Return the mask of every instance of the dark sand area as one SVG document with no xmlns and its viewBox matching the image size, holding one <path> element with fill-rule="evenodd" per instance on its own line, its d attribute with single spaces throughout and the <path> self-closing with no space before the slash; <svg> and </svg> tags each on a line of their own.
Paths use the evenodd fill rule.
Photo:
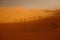
<svg viewBox="0 0 60 40">
<path fill-rule="evenodd" d="M 47 18 L 40 20 L 41 19 L 37 20 L 36 20 L 24 22 L 10 23 L 0 23 L 0 40 L 60 40 L 60 17 L 58 16 L 53 16 L 48 18 Z"/>
</svg>

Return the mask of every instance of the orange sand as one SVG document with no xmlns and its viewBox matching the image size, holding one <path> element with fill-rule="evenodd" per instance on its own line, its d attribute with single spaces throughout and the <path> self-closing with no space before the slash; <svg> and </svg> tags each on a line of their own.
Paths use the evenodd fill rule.
<svg viewBox="0 0 60 40">
<path fill-rule="evenodd" d="M 19 23 L 21 22 L 17 23 L 0 23 L 0 40 L 60 40 L 60 18 L 59 20 L 60 17 L 49 17 L 51 18 L 46 18 L 42 20 L 38 20 L 25 22 Z"/>
<path fill-rule="evenodd" d="M 48 12 L 44 11 L 49 9 L 34 9 L 22 8 L 17 8 L 19 7 L 14 8 L 10 8 L 4 7 L 6 8 L 2 7 L 0 9 L 0 23 L 4 23 L 8 22 L 6 23 L 11 22 L 16 22 L 13 20 L 17 19 L 19 23 L 20 18 L 21 19 L 27 19 L 28 22 L 30 20 L 27 18 L 32 18 L 32 20 L 34 20 L 33 17 L 36 17 L 38 20 L 38 18 L 40 15 L 42 19 L 50 16 L 54 13 L 50 12 Z"/>
<path fill-rule="evenodd" d="M 52 14 L 55 14 L 53 12 L 49 12 L 50 11 L 47 12 L 43 10 L 40 10 L 40 9 L 32 9 L 31 11 L 30 9 L 25 9 L 25 8 L 0 8 L 0 40 L 60 40 L 60 16 L 58 17 L 58 16 L 52 16 Z M 32 21 L 31 20 L 29 20 L 26 22 L 25 20 L 24 22 L 20 22 L 19 19 L 23 18 L 24 21 L 24 18 L 28 19 L 29 18 L 37 17 L 38 18 L 38 16 L 41 16 L 42 19 L 38 19 L 38 20 L 32 19 Z M 17 19 L 18 22 L 15 22 L 16 20 L 15 19 Z M 10 22 L 12 22 L 11 24 Z M 7 22 L 7 23 L 6 23 Z M 14 23 L 15 22 L 15 23 Z"/>
</svg>

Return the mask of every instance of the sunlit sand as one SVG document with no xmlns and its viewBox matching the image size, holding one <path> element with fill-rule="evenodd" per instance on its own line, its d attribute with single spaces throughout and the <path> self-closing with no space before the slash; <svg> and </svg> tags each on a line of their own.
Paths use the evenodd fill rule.
<svg viewBox="0 0 60 40">
<path fill-rule="evenodd" d="M 30 20 L 34 20 L 41 19 L 52 16 L 54 13 L 52 12 L 45 12 L 49 10 L 50 11 L 52 10 L 46 9 L 31 9 L 20 7 L 22 8 L 18 7 L 14 8 L 0 7 L 0 23 L 11 23 L 16 21 L 14 20 L 19 20 L 16 22 L 20 22 L 25 20 L 23 19 L 27 19 L 24 21 L 30 21 L 29 17 L 30 18 L 32 19 Z M 35 19 L 34 18 L 35 16 Z M 40 17 L 40 18 L 39 19 L 39 17 Z"/>
<path fill-rule="evenodd" d="M 59 10 L 55 10 L 45 9 L 35 9 L 21 8 L 0 8 L 0 40 L 59 40 L 60 38 L 60 16 L 57 16 L 60 14 Z"/>
</svg>

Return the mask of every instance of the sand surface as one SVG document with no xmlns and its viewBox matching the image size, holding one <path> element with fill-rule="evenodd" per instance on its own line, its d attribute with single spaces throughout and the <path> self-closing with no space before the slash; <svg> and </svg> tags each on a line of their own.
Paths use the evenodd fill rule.
<svg viewBox="0 0 60 40">
<path fill-rule="evenodd" d="M 25 18 L 27 20 L 25 21 L 30 21 L 29 18 L 31 18 L 31 20 L 36 20 L 39 19 L 39 15 L 40 16 L 40 20 L 41 19 L 52 16 L 54 13 L 52 12 L 48 12 L 46 11 L 51 11 L 53 10 L 45 9 L 31 9 L 20 7 L 14 7 L 16 8 L 10 7 L 11 8 L 5 7 L 0 7 L 0 23 L 6 23 L 7 21 L 7 23 L 11 22 L 15 22 L 15 20 L 18 20 L 18 23 L 21 19 L 23 22 Z M 35 18 L 36 19 L 34 19 L 34 18 Z"/>
<path fill-rule="evenodd" d="M 51 16 L 53 17 L 50 17 L 38 20 L 31 21 L 23 22 L 9 23 L 0 23 L 0 40 L 60 40 L 60 17 L 56 16 L 58 17 L 54 16 Z"/>
<path fill-rule="evenodd" d="M 54 11 L 45 9 L 34 9 L 20 8 L 0 8 L 0 14 L 1 12 L 0 17 L 0 40 L 60 40 L 60 14 L 59 10 Z"/>
</svg>

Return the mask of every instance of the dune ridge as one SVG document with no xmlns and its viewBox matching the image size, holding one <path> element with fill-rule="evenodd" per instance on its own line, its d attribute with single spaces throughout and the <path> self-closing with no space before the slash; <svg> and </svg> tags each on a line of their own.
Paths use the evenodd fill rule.
<svg viewBox="0 0 60 40">
<path fill-rule="evenodd" d="M 31 21 L 29 20 L 31 17 L 31 20 L 34 20 L 39 19 L 39 16 L 41 20 L 42 19 L 53 15 L 55 13 L 51 12 L 47 12 L 47 11 L 51 11 L 52 10 L 44 9 L 34 9 L 22 8 L 17 7 L 15 8 L 8 8 L 4 7 L 6 8 L 3 7 L 1 8 L 0 9 L 0 23 L 5 23 L 3 22 L 7 23 L 5 22 L 9 23 L 10 22 L 15 22 L 15 20 L 18 20 L 18 22 L 22 19 L 23 22 L 25 18 L 26 19 L 28 20 L 25 21 Z M 37 19 L 34 19 L 35 18 Z"/>
<path fill-rule="evenodd" d="M 3 40 L 31 40 L 29 39 L 34 40 L 32 39 L 37 40 L 35 39 L 41 40 L 48 40 L 49 39 L 52 40 L 52 39 L 55 40 L 59 39 L 60 37 L 60 35 L 57 34 L 60 34 L 60 16 L 52 16 L 47 18 L 36 20 L 24 22 L 20 22 L 12 23 L 0 23 L 0 30 L 1 34 L 0 32 L 1 38 L 0 39 Z M 47 36 L 49 38 L 47 39 Z M 51 37 L 51 35 L 52 35 L 52 36 Z M 56 36 L 56 39 L 55 38 Z"/>
</svg>

